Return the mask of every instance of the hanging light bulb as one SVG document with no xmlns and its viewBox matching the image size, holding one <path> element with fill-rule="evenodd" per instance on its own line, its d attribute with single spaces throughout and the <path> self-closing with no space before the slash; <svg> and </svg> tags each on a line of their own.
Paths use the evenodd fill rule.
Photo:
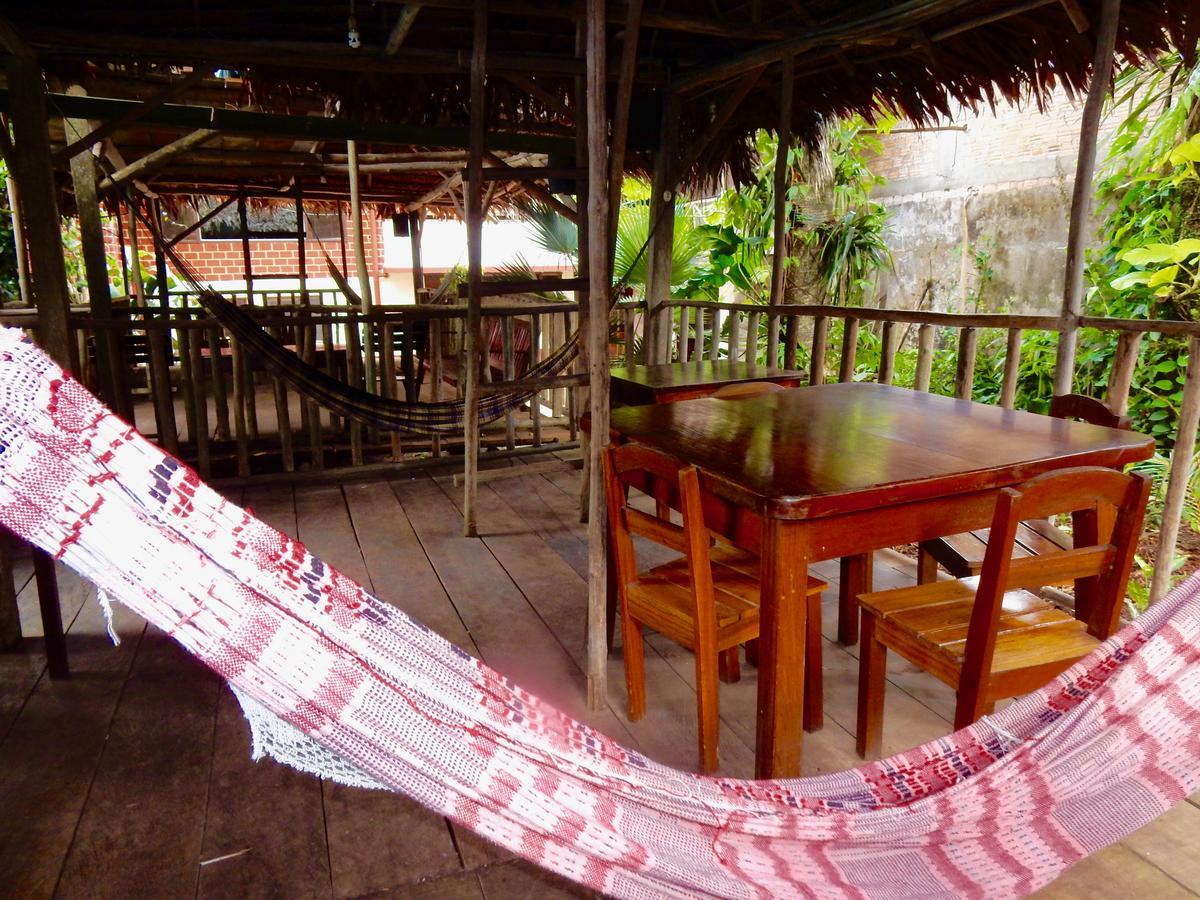
<svg viewBox="0 0 1200 900">
<path fill-rule="evenodd" d="M 348 23 L 348 30 L 347 39 L 349 47 L 353 49 L 359 49 L 361 45 L 361 41 L 355 14 L 355 7 L 354 0 L 350 0 L 350 5 Z"/>
</svg>

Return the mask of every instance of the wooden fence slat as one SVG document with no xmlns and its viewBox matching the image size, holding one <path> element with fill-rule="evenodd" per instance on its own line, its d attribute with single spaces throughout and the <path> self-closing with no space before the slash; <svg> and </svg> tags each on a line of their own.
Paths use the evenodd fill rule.
<svg viewBox="0 0 1200 900">
<path fill-rule="evenodd" d="M 1022 329 L 1009 329 L 1007 337 L 1007 344 L 1004 371 L 1001 391 L 1000 404 L 1004 409 L 1012 409 L 1015 403 L 1020 364 L 1021 349 L 1023 334 Z"/>
<path fill-rule="evenodd" d="M 363 362 L 362 349 L 360 345 L 360 331 L 356 323 L 346 328 L 347 348 L 347 376 L 351 385 L 355 387 L 361 387 L 363 383 Z M 356 418 L 352 418 L 349 423 L 349 428 L 351 451 L 351 464 L 356 467 L 362 466 L 364 461 L 363 446 L 362 423 Z"/>
<path fill-rule="evenodd" d="M 541 316 L 535 313 L 531 317 L 531 331 L 530 368 L 534 370 L 540 361 L 541 355 Z M 540 447 L 542 442 L 541 427 L 541 393 L 534 395 L 531 401 L 531 410 L 533 443 L 534 447 Z"/>
<path fill-rule="evenodd" d="M 436 403 L 442 400 L 442 320 L 432 319 L 429 325 L 429 375 L 432 401 Z M 442 437 L 434 435 L 431 440 L 431 453 L 436 458 L 442 456 Z"/>
<path fill-rule="evenodd" d="M 894 375 L 896 344 L 895 322 L 884 322 L 881 331 L 881 350 L 880 365 L 878 375 L 878 383 L 887 385 L 891 385 Z"/>
<path fill-rule="evenodd" d="M 282 467 L 284 472 L 293 472 L 295 469 L 292 428 L 291 426 L 286 383 L 277 376 L 272 376 L 272 386 L 275 406 Z M 279 328 L 271 329 L 271 334 L 277 340 L 281 339 Z"/>
<path fill-rule="evenodd" d="M 504 316 L 501 321 L 503 378 L 507 382 L 513 381 L 515 376 L 514 324 L 512 316 Z M 514 411 L 510 408 L 505 414 L 506 448 L 510 450 L 516 449 Z"/>
<path fill-rule="evenodd" d="M 969 400 L 972 396 L 978 344 L 978 332 L 975 328 L 969 327 L 960 331 L 955 384 L 955 398 Z"/>
<path fill-rule="evenodd" d="M 819 316 L 814 319 L 810 359 L 809 384 L 814 385 L 820 385 L 825 383 L 826 375 L 826 358 L 828 350 L 828 343 L 830 320 L 824 316 Z"/>
<path fill-rule="evenodd" d="M 237 459 L 237 471 L 239 477 L 248 477 L 250 473 L 249 452 L 247 433 L 245 398 L 245 384 L 243 375 L 244 365 L 243 353 L 238 339 L 231 335 L 229 340 L 231 349 L 234 429 Z"/>
<path fill-rule="evenodd" d="M 839 370 L 839 382 L 849 382 L 854 380 L 859 327 L 859 320 L 855 318 L 849 318 L 845 320 L 842 347 L 842 354 Z"/>
<path fill-rule="evenodd" d="M 729 334 L 728 357 L 731 362 L 740 360 L 741 346 L 741 318 L 739 314 L 735 312 L 730 314 L 728 319 L 729 323 Z"/>
<path fill-rule="evenodd" d="M 936 327 L 931 324 L 921 324 L 918 330 L 918 352 L 914 384 L 914 390 L 928 392 L 930 386 L 936 334 Z"/>
<path fill-rule="evenodd" d="M 191 331 L 189 345 L 192 363 L 191 370 L 195 379 L 194 392 L 196 419 L 195 441 L 196 445 L 196 466 L 202 476 L 207 477 L 211 476 L 211 455 L 207 392 L 205 382 L 202 350 L 206 332 L 198 328 Z"/>
<path fill-rule="evenodd" d="M 757 363 L 759 350 L 759 338 L 761 318 L 761 312 L 755 311 L 749 314 L 746 338 L 745 337 L 746 351 L 746 357 L 748 362 L 753 365 Z"/>
</svg>

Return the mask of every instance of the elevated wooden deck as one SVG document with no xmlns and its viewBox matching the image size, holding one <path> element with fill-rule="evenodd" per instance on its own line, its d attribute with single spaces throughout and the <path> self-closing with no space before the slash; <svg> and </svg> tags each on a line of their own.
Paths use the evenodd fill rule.
<svg viewBox="0 0 1200 900">
<path fill-rule="evenodd" d="M 0 655 L 0 894 L 15 897 L 339 897 L 515 898 L 567 896 L 582 893 L 395 795 L 341 787 L 265 761 L 251 762 L 249 730 L 229 689 L 167 639 L 120 608 L 113 621 L 122 644 L 112 648 L 91 586 L 64 570 L 61 583 L 73 678 L 52 684 L 43 672 L 40 641 L 29 640 L 25 651 Z M 252 488 L 239 498 L 268 522 L 303 539 L 316 553 L 542 696 L 657 759 L 687 769 L 696 763 L 691 655 L 660 638 L 647 642 L 648 714 L 638 724 L 626 721 L 619 650 L 610 663 L 610 707 L 589 715 L 584 706 L 585 529 L 577 522 L 578 473 L 537 471 L 480 485 L 480 540 L 460 537 L 459 494 L 446 478 L 325 486 Z M 1180 897 L 1200 894 L 1200 808 L 1186 802 L 1147 828 L 1079 865 L 1043 893 L 1048 897 Z M 857 653 L 834 643 L 836 597 L 829 591 L 825 618 L 826 726 L 805 744 L 805 774 L 853 767 Z M 953 697 L 943 685 L 895 661 L 887 701 L 885 752 L 900 750 L 949 731 Z M 756 673 L 746 665 L 741 683 L 721 686 L 721 771 L 746 778 L 752 773 Z M 876 585 L 910 584 L 914 574 L 901 556 L 880 557 Z M 19 598 L 27 634 L 38 634 L 35 589 L 26 583 Z M 825 564 L 817 571 L 836 586 L 837 566 Z M 20 583 L 29 580 L 29 561 L 19 560 Z"/>
</svg>

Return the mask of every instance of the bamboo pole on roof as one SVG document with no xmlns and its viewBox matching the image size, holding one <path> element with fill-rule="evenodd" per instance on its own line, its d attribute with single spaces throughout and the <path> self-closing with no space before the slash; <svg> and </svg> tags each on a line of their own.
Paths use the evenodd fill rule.
<svg viewBox="0 0 1200 900">
<path fill-rule="evenodd" d="M 468 309 L 464 329 L 464 361 L 460 375 L 465 391 L 463 530 L 465 536 L 472 537 L 477 535 L 476 516 L 477 481 L 480 443 L 479 410 L 480 406 L 479 383 L 481 363 L 485 352 L 481 347 L 482 223 L 482 173 L 485 120 L 485 75 L 487 56 L 488 0 L 476 0 L 473 22 L 473 45 L 470 68 L 470 153 L 465 184 L 465 197 L 468 255 Z"/>
<path fill-rule="evenodd" d="M 589 271 L 587 332 L 591 434 L 587 450 L 589 462 L 588 503 L 588 558 L 587 677 L 589 709 L 598 710 L 607 704 L 607 534 L 601 456 L 609 431 L 609 399 L 610 377 L 607 353 L 608 345 L 609 299 L 611 288 L 609 255 L 611 246 L 608 228 L 594 227 L 589 230 L 587 245 Z M 587 49 L 586 96 L 588 185 L 587 220 L 602 225 L 609 221 L 609 196 L 605 184 L 608 167 L 606 85 L 606 0 L 587 0 Z"/>
<path fill-rule="evenodd" d="M 1090 85 L 1082 116 L 1079 148 L 1071 207 L 1062 313 L 1064 328 L 1060 334 L 1054 380 L 1054 393 L 1060 395 L 1071 393 L 1078 340 L 1079 318 L 1082 312 L 1084 256 L 1092 198 L 1099 124 L 1111 78 L 1120 5 L 1120 0 L 1103 0 Z"/>
</svg>

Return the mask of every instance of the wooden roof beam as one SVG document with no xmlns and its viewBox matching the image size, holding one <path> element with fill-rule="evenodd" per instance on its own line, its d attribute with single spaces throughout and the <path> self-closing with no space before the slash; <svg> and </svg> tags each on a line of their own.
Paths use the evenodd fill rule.
<svg viewBox="0 0 1200 900">
<path fill-rule="evenodd" d="M 184 129 L 214 129 L 230 135 L 265 136 L 303 140 L 344 141 L 348 139 L 395 145 L 461 148 L 467 144 L 467 128 L 381 123 L 367 123 L 331 117 L 290 115 L 211 107 L 168 104 L 146 114 L 145 123 Z M 67 117 L 105 120 L 120 116 L 141 103 L 116 99 L 48 93 L 45 101 L 55 114 Z M 568 155 L 574 151 L 574 141 L 564 137 L 489 130 L 486 136 L 487 149 Z M 0 89 L 0 109 L 7 109 L 10 102 L 8 89 Z"/>
</svg>

